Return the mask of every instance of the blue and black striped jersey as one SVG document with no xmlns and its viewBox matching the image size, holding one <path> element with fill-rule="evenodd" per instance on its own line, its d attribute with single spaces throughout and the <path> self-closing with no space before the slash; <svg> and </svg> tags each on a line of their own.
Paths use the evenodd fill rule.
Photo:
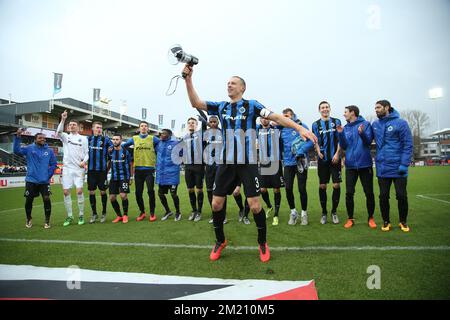
<svg viewBox="0 0 450 320">
<path fill-rule="evenodd" d="M 241 130 L 245 133 L 252 128 L 256 136 L 256 120 L 259 116 L 267 117 L 271 112 L 262 105 L 258 101 L 241 99 L 240 101 L 234 103 L 226 102 L 206 102 L 208 115 L 214 115 L 218 116 L 222 127 L 223 153 L 223 160 L 229 163 L 249 163 L 249 159 L 256 159 L 257 155 L 253 152 L 254 141 L 250 135 L 245 135 L 244 139 L 240 136 L 238 131 Z M 227 132 L 233 132 L 234 137 L 227 137 Z M 233 145 L 227 145 L 228 141 L 233 141 Z M 258 138 L 255 136 L 254 139 Z"/>
<path fill-rule="evenodd" d="M 330 119 L 326 121 L 320 119 L 313 123 L 312 128 L 313 133 L 318 137 L 318 142 L 321 152 L 325 157 L 320 161 L 331 161 L 335 154 L 337 150 L 338 146 L 338 134 L 336 130 L 336 127 L 341 125 L 341 121 L 338 119 L 330 117 Z"/>
<path fill-rule="evenodd" d="M 269 157 L 270 161 L 281 160 L 281 134 L 280 129 L 274 127 L 274 126 L 270 125 L 269 128 L 263 128 L 262 125 L 257 125 L 258 143 L 260 155 L 261 160 L 261 151 L 266 154 L 263 156 Z M 272 143 L 276 138 L 278 142 L 278 149 L 272 150 Z M 275 153 L 271 152 L 274 151 Z"/>
<path fill-rule="evenodd" d="M 112 142 L 109 137 L 105 136 L 95 136 L 93 135 L 88 137 L 89 156 L 88 167 L 89 172 L 95 171 L 100 172 L 105 172 L 107 169 L 107 158 L 108 148 L 113 147 Z"/>
<path fill-rule="evenodd" d="M 220 157 L 220 152 L 222 152 L 223 145 L 222 136 L 219 130 L 221 129 L 219 129 L 213 130 L 215 129 L 209 129 L 204 135 L 204 137 L 206 144 L 205 148 L 207 151 L 204 158 L 206 164 L 209 165 L 216 165 L 218 164 L 215 158 L 216 158 L 216 151 L 218 151 L 217 156 Z"/>
<path fill-rule="evenodd" d="M 183 139 L 183 141 L 186 145 L 186 165 L 203 164 L 203 151 L 206 146 L 206 142 L 203 137 L 204 132 L 201 130 L 186 134 Z"/>
<path fill-rule="evenodd" d="M 111 162 L 111 180 L 116 181 L 125 181 L 130 179 L 131 175 L 131 171 L 130 171 L 132 159 L 131 153 L 128 149 L 121 147 L 120 151 L 115 149 L 108 153 L 108 158 Z"/>
</svg>

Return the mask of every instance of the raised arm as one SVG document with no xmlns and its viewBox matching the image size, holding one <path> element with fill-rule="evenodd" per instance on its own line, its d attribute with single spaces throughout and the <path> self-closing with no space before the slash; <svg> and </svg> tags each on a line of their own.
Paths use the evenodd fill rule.
<svg viewBox="0 0 450 320">
<path fill-rule="evenodd" d="M 202 130 L 205 131 L 207 130 L 207 123 L 208 121 L 207 116 L 204 111 L 203 111 L 199 109 L 197 109 L 197 110 L 199 114 L 199 120 L 201 121 L 202 125 Z"/>
<path fill-rule="evenodd" d="M 64 132 L 64 125 L 67 118 L 67 110 L 65 110 L 61 115 L 61 120 L 57 128 L 56 134 L 57 138 L 58 136 L 64 143 L 65 137 L 63 130 Z"/>
<path fill-rule="evenodd" d="M 18 129 L 15 138 L 14 136 L 13 147 L 14 154 L 22 156 L 26 156 L 27 152 L 27 147 L 22 147 L 20 146 L 21 142 L 22 129 Z"/>
<path fill-rule="evenodd" d="M 266 118 L 268 119 L 276 122 L 280 125 L 284 127 L 287 127 L 295 129 L 301 135 L 304 140 L 310 140 L 315 144 L 317 144 L 317 138 L 311 131 L 296 123 L 290 119 L 279 114 L 274 113 L 270 113 Z"/>
<path fill-rule="evenodd" d="M 185 80 L 188 96 L 192 107 L 202 110 L 207 111 L 207 107 L 206 102 L 201 100 L 198 95 L 193 85 L 192 77 L 193 71 L 193 67 L 186 64 L 183 70 L 183 73 L 186 74 Z"/>
</svg>

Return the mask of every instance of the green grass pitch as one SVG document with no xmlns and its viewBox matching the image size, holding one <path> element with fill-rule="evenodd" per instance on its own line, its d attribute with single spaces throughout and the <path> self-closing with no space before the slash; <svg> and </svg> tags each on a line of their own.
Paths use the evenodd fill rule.
<svg viewBox="0 0 450 320">
<path fill-rule="evenodd" d="M 248 226 L 237 222 L 238 208 L 230 198 L 228 213 L 229 223 L 224 227 L 231 246 L 255 246 L 255 250 L 224 250 L 220 261 L 209 262 L 209 249 L 175 248 L 154 248 L 130 246 L 117 247 L 87 244 L 61 244 L 18 242 L 9 242 L 4 239 L 39 239 L 136 243 L 213 245 L 214 235 L 212 227 L 208 222 L 211 213 L 206 195 L 202 221 L 195 223 L 187 220 L 190 208 L 184 180 L 179 189 L 183 218 L 181 222 L 169 221 L 151 223 L 147 221 L 138 223 L 134 220 L 138 213 L 134 195 L 130 193 L 130 223 L 113 225 L 114 212 L 108 202 L 108 220 L 106 224 L 62 227 L 65 216 L 61 186 L 52 186 L 52 229 L 43 230 L 44 215 L 41 198 L 36 198 L 33 213 L 33 228 L 25 229 L 23 188 L 0 190 L 0 263 L 56 267 L 66 267 L 74 265 L 87 269 L 235 279 L 304 280 L 314 279 L 320 299 L 450 299 L 450 167 L 411 168 L 408 183 L 410 234 L 402 233 L 398 227 L 398 214 L 393 187 L 391 191 L 391 219 L 395 230 L 386 233 L 368 228 L 364 196 L 359 181 L 355 197 L 355 214 L 356 224 L 350 231 L 342 228 L 346 218 L 345 205 L 345 186 L 343 185 L 340 205 L 338 212 L 341 221 L 340 225 L 320 225 L 320 206 L 318 198 L 318 178 L 315 170 L 310 170 L 308 184 L 310 226 L 287 226 L 289 210 L 284 193 L 280 213 L 280 226 L 273 227 L 269 218 L 268 223 L 268 242 L 270 247 L 318 247 L 409 246 L 423 247 L 422 250 L 388 250 L 384 251 L 366 250 L 335 250 L 273 251 L 271 261 L 266 264 L 260 263 L 256 246 L 256 228 L 254 222 Z M 381 268 L 381 290 L 369 290 L 366 285 L 368 277 L 367 268 L 375 264 Z M 374 178 L 375 197 L 377 202 L 375 219 L 380 227 L 381 219 L 378 203 L 378 185 Z M 86 218 L 90 217 L 90 202 L 86 199 L 85 206 Z M 158 219 L 162 216 L 161 205 L 157 199 L 157 209 Z M 73 193 L 74 214 L 77 218 L 76 198 Z M 428 247 L 446 246 L 443 250 L 433 250 Z M 296 205 L 300 208 L 299 196 L 296 190 Z M 330 206 L 331 192 L 329 188 L 328 197 Z M 96 204 L 100 207 L 100 199 L 98 195 Z M 169 195 L 169 206 L 174 207 Z"/>
</svg>

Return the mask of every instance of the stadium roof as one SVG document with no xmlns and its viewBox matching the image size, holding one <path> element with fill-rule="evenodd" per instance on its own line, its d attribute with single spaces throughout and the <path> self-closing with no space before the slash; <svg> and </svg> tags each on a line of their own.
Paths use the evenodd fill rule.
<svg viewBox="0 0 450 320">
<path fill-rule="evenodd" d="M 447 129 L 443 129 L 435 132 L 430 135 L 432 136 L 437 136 L 441 135 L 450 134 L 450 128 L 445 128 Z"/>
<path fill-rule="evenodd" d="M 37 113 L 47 113 L 59 116 L 64 110 L 69 110 L 69 118 L 74 118 L 80 121 L 102 121 L 104 127 L 112 127 L 127 126 L 130 128 L 138 128 L 140 120 L 135 118 L 119 114 L 119 113 L 103 108 L 95 106 L 92 109 L 92 105 L 72 98 L 64 98 L 62 99 L 34 101 L 21 103 L 12 103 L 0 104 L 0 119 L 6 123 L 17 124 L 19 118 L 23 115 Z M 155 132 L 158 131 L 158 126 L 154 124 L 149 123 L 150 130 Z"/>
</svg>

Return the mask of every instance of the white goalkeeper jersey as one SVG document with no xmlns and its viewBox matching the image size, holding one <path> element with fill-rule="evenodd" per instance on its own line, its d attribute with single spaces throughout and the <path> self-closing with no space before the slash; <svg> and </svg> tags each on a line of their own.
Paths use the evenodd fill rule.
<svg viewBox="0 0 450 320">
<path fill-rule="evenodd" d="M 65 168 L 78 169 L 83 169 L 79 167 L 82 161 L 87 162 L 89 158 L 89 152 L 88 141 L 87 137 L 79 134 L 68 134 L 64 132 L 58 132 L 60 137 L 63 144 L 63 165 Z"/>
</svg>

